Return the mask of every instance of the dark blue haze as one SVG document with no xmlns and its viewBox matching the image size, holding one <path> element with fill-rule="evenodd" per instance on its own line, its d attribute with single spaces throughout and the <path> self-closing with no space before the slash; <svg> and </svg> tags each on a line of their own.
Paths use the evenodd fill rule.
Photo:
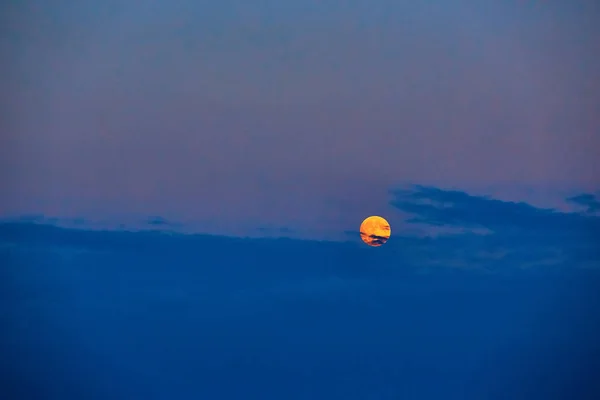
<svg viewBox="0 0 600 400">
<path fill-rule="evenodd" d="M 420 186 L 394 192 L 394 206 L 408 210 L 424 223 L 485 226 L 489 234 L 460 233 L 432 237 L 396 236 L 380 249 L 352 243 L 284 239 L 252 239 L 171 233 L 167 231 L 108 231 L 67 229 L 26 219 L 0 224 L 0 262 L 2 266 L 0 368 L 5 379 L 0 388 L 8 399 L 542 399 L 597 399 L 600 392 L 600 340 L 600 285 L 598 239 L 600 218 L 586 213 L 565 213 L 433 188 Z"/>
</svg>

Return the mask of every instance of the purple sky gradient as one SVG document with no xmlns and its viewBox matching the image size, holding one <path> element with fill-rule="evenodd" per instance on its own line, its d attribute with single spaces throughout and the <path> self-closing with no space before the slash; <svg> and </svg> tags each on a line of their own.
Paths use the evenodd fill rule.
<svg viewBox="0 0 600 400">
<path fill-rule="evenodd" d="M 600 5 L 596 1 L 459 0 L 455 1 L 353 1 L 337 6 L 321 1 L 129 1 L 25 1 L 3 6 L 0 35 L 1 75 L 7 78 L 0 95 L 2 142 L 0 149 L 0 170 L 4 195 L 0 197 L 0 216 L 32 212 L 64 217 L 109 218 L 136 215 L 160 215 L 168 219 L 197 224 L 198 229 L 245 234 L 262 225 L 304 230 L 312 235 L 355 228 L 365 215 L 391 213 L 387 189 L 406 182 L 467 189 L 507 197 L 525 197 L 544 205 L 571 192 L 597 190 L 600 184 Z"/>
</svg>

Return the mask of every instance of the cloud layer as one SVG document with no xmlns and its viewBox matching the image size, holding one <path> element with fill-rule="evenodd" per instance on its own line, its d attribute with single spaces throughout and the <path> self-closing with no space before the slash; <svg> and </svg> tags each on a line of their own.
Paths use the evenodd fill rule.
<svg viewBox="0 0 600 400">
<path fill-rule="evenodd" d="M 592 245 L 598 217 L 554 211 L 434 188 L 417 187 L 395 192 L 394 204 L 423 224 L 486 227 L 487 235 L 470 232 L 426 237 L 392 236 L 386 244 L 375 249 L 360 243 L 273 239 L 252 239 L 172 233 L 155 229 L 137 232 L 58 228 L 39 217 L 0 223 L 0 350 L 0 373 L 8 378 L 0 386 L 0 393 L 11 393 L 11 398 L 90 399 L 144 398 L 149 400 L 198 398 L 245 399 L 428 399 L 597 399 L 600 389 L 595 378 L 600 354 L 600 270 L 587 268 L 598 264 L 598 254 Z"/>
<path fill-rule="evenodd" d="M 591 214 L 563 212 L 555 210 L 538 208 L 523 202 L 510 202 L 479 196 L 474 196 L 462 191 L 420 186 L 416 186 L 406 189 L 392 190 L 393 197 L 391 204 L 404 212 L 411 214 L 410 222 L 432 226 L 446 226 L 463 228 L 484 229 L 490 233 L 484 235 L 464 234 L 445 239 L 460 243 L 463 250 L 470 252 L 469 257 L 476 257 L 478 253 L 494 264 L 501 262 L 518 266 L 544 265 L 551 264 L 563 267 L 600 267 L 600 252 L 597 245 L 600 235 L 600 217 Z M 594 198 L 590 195 L 582 195 L 574 198 L 580 201 L 585 200 L 588 207 L 592 207 Z"/>
</svg>

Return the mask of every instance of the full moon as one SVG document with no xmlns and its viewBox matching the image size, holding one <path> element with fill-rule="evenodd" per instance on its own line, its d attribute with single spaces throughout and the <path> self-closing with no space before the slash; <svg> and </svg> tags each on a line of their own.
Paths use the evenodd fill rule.
<svg viewBox="0 0 600 400">
<path fill-rule="evenodd" d="M 390 236 L 391 232 L 390 226 L 387 220 L 379 216 L 370 216 L 363 221 L 360 227 L 360 235 L 363 242 L 370 246 L 377 247 L 386 243 Z"/>
</svg>

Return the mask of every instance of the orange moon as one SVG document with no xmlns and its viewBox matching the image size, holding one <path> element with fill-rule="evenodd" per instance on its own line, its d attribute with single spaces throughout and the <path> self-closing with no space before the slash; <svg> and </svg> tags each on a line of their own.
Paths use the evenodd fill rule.
<svg viewBox="0 0 600 400">
<path fill-rule="evenodd" d="M 360 227 L 360 235 L 363 242 L 372 247 L 377 247 L 386 243 L 391 234 L 391 229 L 387 220 L 379 216 L 370 216 L 363 221 Z"/>
</svg>

